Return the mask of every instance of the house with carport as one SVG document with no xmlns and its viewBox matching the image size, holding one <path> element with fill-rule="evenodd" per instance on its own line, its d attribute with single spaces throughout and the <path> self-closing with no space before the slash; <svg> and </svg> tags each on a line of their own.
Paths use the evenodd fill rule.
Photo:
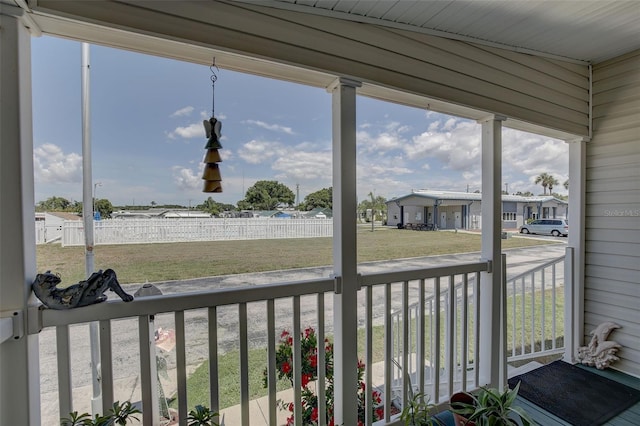
<svg viewBox="0 0 640 426">
<path fill-rule="evenodd" d="M 427 225 L 429 229 L 453 229 L 480 230 L 482 226 L 482 194 L 462 192 L 429 190 L 415 190 L 408 194 L 393 198 L 387 202 L 388 225 L 402 227 L 417 225 Z M 502 229 L 517 229 L 530 219 L 547 218 L 559 218 L 566 219 L 568 215 L 568 202 L 552 196 L 523 196 L 502 194 L 501 201 Z"/>
</svg>

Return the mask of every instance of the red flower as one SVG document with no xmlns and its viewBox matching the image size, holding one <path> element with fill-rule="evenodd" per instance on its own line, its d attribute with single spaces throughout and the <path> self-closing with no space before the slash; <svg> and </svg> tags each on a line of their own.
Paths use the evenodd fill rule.
<svg viewBox="0 0 640 426">
<path fill-rule="evenodd" d="M 312 374 L 308 373 L 304 373 L 301 377 L 301 383 L 303 387 L 306 387 L 309 382 L 312 378 Z"/>
<path fill-rule="evenodd" d="M 290 412 L 293 412 L 294 410 L 294 405 L 292 401 L 290 404 L 289 402 L 289 406 L 288 408 Z"/>
<path fill-rule="evenodd" d="M 288 337 L 287 342 L 287 343 L 290 347 L 293 343 L 293 341 L 292 337 Z"/>
<path fill-rule="evenodd" d="M 309 362 L 312 368 L 317 368 L 317 354 L 314 354 L 309 357 Z"/>
<path fill-rule="evenodd" d="M 286 426 L 293 426 L 294 424 L 294 420 L 293 416 L 289 417 L 288 416 Z"/>
<path fill-rule="evenodd" d="M 380 407 L 376 409 L 375 410 L 378 421 L 379 420 L 384 418 L 384 408 Z"/>
<path fill-rule="evenodd" d="M 315 333 L 314 332 L 313 328 L 309 327 L 308 327 L 304 330 L 305 338 L 307 338 Z"/>
<path fill-rule="evenodd" d="M 330 426 L 334 426 L 334 419 L 333 416 L 330 420 L 329 424 L 327 425 Z"/>
<path fill-rule="evenodd" d="M 280 337 L 282 339 L 289 335 L 289 332 L 287 330 L 283 330 Z"/>
<path fill-rule="evenodd" d="M 358 422 L 358 426 L 364 426 L 364 423 L 363 422 L 359 420 Z"/>
<path fill-rule="evenodd" d="M 318 419 L 318 408 L 316 407 L 314 407 L 311 412 L 311 420 L 313 421 L 317 421 Z"/>
<path fill-rule="evenodd" d="M 288 374 L 291 370 L 291 366 L 286 360 L 282 365 L 282 369 L 283 373 Z"/>
</svg>

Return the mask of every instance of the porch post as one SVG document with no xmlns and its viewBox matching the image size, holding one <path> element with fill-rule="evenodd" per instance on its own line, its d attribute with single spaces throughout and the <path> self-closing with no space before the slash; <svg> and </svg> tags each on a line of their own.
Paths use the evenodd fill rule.
<svg viewBox="0 0 640 426">
<path fill-rule="evenodd" d="M 479 354 L 479 384 L 502 389 L 505 384 L 500 382 L 500 373 L 506 354 L 501 353 L 501 295 L 502 291 L 501 230 L 501 195 L 502 141 L 501 137 L 502 123 L 506 118 L 498 116 L 492 116 L 480 121 L 482 127 L 481 149 L 482 153 L 482 200 L 481 211 L 482 219 L 481 256 L 483 260 L 491 261 L 491 267 L 489 271 L 481 273 L 480 291 Z"/>
<path fill-rule="evenodd" d="M 564 311 L 565 351 L 563 359 L 567 362 L 574 363 L 578 347 L 582 346 L 582 341 L 584 334 L 584 245 L 586 181 L 585 177 L 586 163 L 586 140 L 581 138 L 566 141 L 569 145 L 569 206 L 567 218 L 569 222 L 570 231 L 568 237 L 567 256 L 565 260 L 565 307 Z"/>
<path fill-rule="evenodd" d="M 357 307 L 357 293 L 358 289 L 356 233 L 357 229 L 356 158 L 356 89 L 361 83 L 339 77 L 328 89 L 332 94 L 333 160 L 333 246 L 334 272 L 336 279 L 334 303 L 334 409 L 336 425 L 357 425 L 357 420 Z"/>
<path fill-rule="evenodd" d="M 31 91 L 31 49 L 29 31 L 22 22 L 23 10 L 6 4 L 0 4 L 0 209 L 0 314 L 3 324 L 12 323 L 12 332 L 4 336 L 9 339 L 0 343 L 0 425 L 40 425 L 39 350 L 38 335 L 27 335 L 27 306 L 31 291 L 30 286 L 36 272 L 35 249 L 33 158 Z"/>
</svg>

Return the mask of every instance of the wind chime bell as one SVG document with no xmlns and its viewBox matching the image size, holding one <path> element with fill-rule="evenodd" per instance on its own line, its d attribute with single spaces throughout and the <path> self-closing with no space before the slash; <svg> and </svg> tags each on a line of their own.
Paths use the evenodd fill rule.
<svg viewBox="0 0 640 426">
<path fill-rule="evenodd" d="M 221 135 L 221 122 L 214 117 L 215 107 L 215 92 L 213 92 L 212 112 L 211 119 L 203 121 L 207 142 L 205 148 L 207 151 L 203 161 L 205 165 L 202 177 L 204 183 L 203 192 L 212 193 L 221 193 L 222 191 L 220 167 L 218 163 L 222 162 L 219 150 L 223 148 L 220 143 Z M 210 68 L 212 73 L 211 79 L 213 91 L 215 88 L 215 84 L 217 77 L 213 69 L 215 67 L 215 57 L 214 61 Z"/>
</svg>

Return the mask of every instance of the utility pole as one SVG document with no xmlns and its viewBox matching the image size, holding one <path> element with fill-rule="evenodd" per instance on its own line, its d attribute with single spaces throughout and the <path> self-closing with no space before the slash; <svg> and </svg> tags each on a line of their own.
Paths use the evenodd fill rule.
<svg viewBox="0 0 640 426">
<path fill-rule="evenodd" d="M 297 201 L 296 208 L 299 209 L 300 202 L 299 189 L 299 183 L 296 183 L 296 197 Z"/>
</svg>

